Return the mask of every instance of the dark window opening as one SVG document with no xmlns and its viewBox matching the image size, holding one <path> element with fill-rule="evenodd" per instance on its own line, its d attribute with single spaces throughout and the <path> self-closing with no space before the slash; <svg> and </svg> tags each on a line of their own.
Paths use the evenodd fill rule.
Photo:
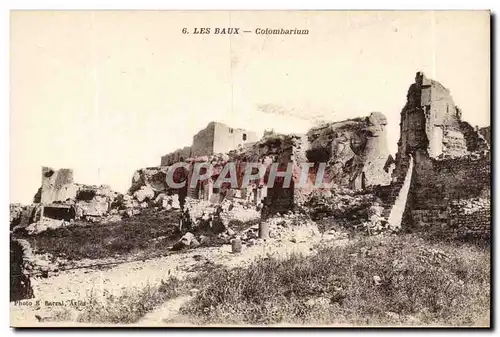
<svg viewBox="0 0 500 337">
<path fill-rule="evenodd" d="M 45 206 L 44 209 L 44 217 L 50 218 L 52 219 L 70 221 L 70 220 L 75 218 L 76 214 L 75 208 L 71 207 L 55 207 Z"/>
<path fill-rule="evenodd" d="M 89 201 L 93 199 L 95 197 L 96 193 L 94 190 L 79 190 L 76 197 L 77 200 Z"/>
<path fill-rule="evenodd" d="M 243 141 L 246 141 L 247 139 L 247 135 L 245 132 L 242 137 Z"/>
</svg>

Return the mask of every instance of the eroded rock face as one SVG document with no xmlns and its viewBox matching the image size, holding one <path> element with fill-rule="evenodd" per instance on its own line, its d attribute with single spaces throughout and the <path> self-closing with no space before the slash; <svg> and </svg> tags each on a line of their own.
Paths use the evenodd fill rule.
<svg viewBox="0 0 500 337">
<path fill-rule="evenodd" d="M 155 193 L 152 187 L 148 185 L 144 185 L 146 186 L 143 186 L 138 190 L 133 193 L 135 194 L 133 194 L 137 201 L 142 202 L 146 200 L 150 200 L 154 199 Z"/>
<path fill-rule="evenodd" d="M 129 190 L 130 193 L 133 193 L 138 190 L 145 186 L 149 186 L 151 188 L 156 192 L 160 192 L 167 191 L 168 187 L 166 179 L 168 168 L 167 166 L 159 166 L 161 167 L 156 167 L 140 169 L 135 172 L 132 179 L 132 184 Z"/>
<path fill-rule="evenodd" d="M 64 201 L 69 199 L 73 199 L 76 197 L 77 187 L 73 180 L 73 170 L 69 169 L 61 169 L 57 170 L 49 167 L 42 167 L 42 181 L 40 203 L 47 204 L 59 201 Z"/>
<path fill-rule="evenodd" d="M 87 217 L 101 217 L 105 215 L 110 211 L 112 203 L 116 200 L 119 194 L 106 185 L 96 186 L 84 185 L 80 185 L 76 197 L 75 202 L 76 214 L 78 218 Z"/>
<path fill-rule="evenodd" d="M 29 244 L 26 240 L 10 240 L 10 301 L 16 301 L 26 299 L 34 298 L 29 272 L 29 258 L 32 254 Z"/>
<path fill-rule="evenodd" d="M 489 145 L 491 146 L 491 128 L 490 126 L 486 126 L 479 129 L 479 133 L 481 134 L 488 144 Z"/>
<path fill-rule="evenodd" d="M 310 146 L 307 152 L 308 161 L 319 162 L 328 162 L 329 176 L 332 183 L 336 185 L 356 189 L 362 189 L 372 185 L 384 185 L 390 183 L 390 174 L 383 169 L 389 155 L 386 131 L 387 119 L 382 113 L 374 112 L 367 117 L 326 124 L 322 127 L 311 129 L 308 133 Z"/>
<path fill-rule="evenodd" d="M 20 224 L 21 221 L 24 208 L 22 205 L 18 204 L 10 204 L 10 228 L 12 228 Z"/>
</svg>

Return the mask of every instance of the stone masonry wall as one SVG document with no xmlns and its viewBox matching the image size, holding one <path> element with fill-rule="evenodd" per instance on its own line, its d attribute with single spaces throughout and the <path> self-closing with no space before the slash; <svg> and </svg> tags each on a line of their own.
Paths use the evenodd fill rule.
<svg viewBox="0 0 500 337">
<path fill-rule="evenodd" d="M 480 132 L 462 119 L 462 111 L 454 104 L 450 91 L 437 81 L 426 78 L 424 74 L 418 72 L 407 93 L 407 101 L 401 113 L 400 134 L 391 187 L 383 193 L 386 205 L 393 206 L 392 199 L 401 190 L 402 180 L 408 170 L 409 157 L 414 159 L 414 166 L 403 218 L 403 223 L 406 230 L 421 230 L 450 237 L 470 237 L 489 238 L 491 223 L 489 212 L 490 202 L 491 164 L 488 142 Z M 461 213 L 461 210 L 471 204 L 481 206 L 473 208 L 475 212 Z M 392 209 L 386 208 L 386 213 Z"/>
<path fill-rule="evenodd" d="M 169 166 L 177 162 L 183 161 L 191 157 L 191 153 L 192 151 L 190 146 L 186 146 L 171 153 L 161 157 L 161 166 Z"/>
<path fill-rule="evenodd" d="M 169 166 L 177 162 L 190 158 L 194 158 L 204 156 L 209 156 L 215 154 L 227 153 L 230 151 L 238 149 L 238 147 L 250 145 L 258 141 L 259 139 L 256 133 L 248 130 L 242 129 L 232 128 L 220 122 L 210 122 L 207 127 L 197 133 L 193 138 L 192 145 L 180 149 L 161 157 L 161 166 Z"/>
<path fill-rule="evenodd" d="M 443 160 L 430 159 L 422 153 L 418 154 L 409 198 L 410 228 L 416 230 L 425 230 L 432 233 L 437 233 L 454 237 L 473 237 L 488 238 L 490 234 L 491 222 L 490 212 L 491 174 L 491 161 L 489 155 L 479 157 L 471 155 L 453 159 Z M 476 204 L 481 206 L 474 208 L 474 212 L 468 213 L 462 209 L 467 205 L 474 204 L 474 200 L 479 200 Z"/>
<path fill-rule="evenodd" d="M 239 145 L 251 143 L 258 141 L 257 134 L 248 130 L 233 128 L 221 123 L 215 123 L 214 125 L 215 129 L 214 134 L 213 149 L 213 153 L 226 153 L 232 150 L 237 149 Z"/>
<path fill-rule="evenodd" d="M 467 154 L 467 147 L 466 140 L 460 126 L 461 118 L 461 112 L 459 108 L 455 106 L 451 95 L 448 89 L 438 82 L 427 78 L 423 73 L 416 73 L 415 83 L 410 86 L 408 91 L 406 104 L 401 113 L 401 128 L 400 139 L 398 143 L 398 151 L 401 155 L 413 152 L 418 149 L 426 149 L 430 157 L 436 158 L 441 155 L 459 156 Z"/>
<path fill-rule="evenodd" d="M 201 156 L 210 155 L 214 153 L 214 147 L 215 125 L 217 123 L 211 122 L 206 128 L 198 132 L 193 138 L 193 143 L 191 147 L 191 155 L 194 157 Z"/>
</svg>

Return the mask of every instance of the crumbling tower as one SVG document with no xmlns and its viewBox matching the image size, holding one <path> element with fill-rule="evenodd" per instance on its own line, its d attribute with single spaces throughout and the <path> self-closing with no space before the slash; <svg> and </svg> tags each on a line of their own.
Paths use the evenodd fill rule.
<svg viewBox="0 0 500 337">
<path fill-rule="evenodd" d="M 419 150 L 424 150 L 430 157 L 434 158 L 444 154 L 455 156 L 463 155 L 467 153 L 467 143 L 461 128 L 461 113 L 459 108 L 455 105 L 449 90 L 436 81 L 427 79 L 422 72 L 417 72 L 414 83 L 410 86 L 407 96 L 407 102 L 401 113 L 400 134 L 400 139 L 398 143 L 398 153 L 402 155 L 412 154 Z"/>
<path fill-rule="evenodd" d="M 72 199 L 76 197 L 77 187 L 73 180 L 73 171 L 70 169 L 62 169 L 56 170 L 49 167 L 42 167 L 41 204 L 49 204 L 58 201 L 64 201 L 68 199 Z"/>
<path fill-rule="evenodd" d="M 419 71 L 408 91 L 406 104 L 401 112 L 400 133 L 390 196 L 385 202 L 393 207 L 387 207 L 389 223 L 394 226 L 400 226 L 402 222 L 409 228 L 425 228 L 434 227 L 453 232 L 452 225 L 457 218 L 452 211 L 454 204 L 482 198 L 489 193 L 489 144 L 479 131 L 463 120 L 461 111 L 455 104 L 449 90 L 438 82 L 427 78 Z M 488 221 L 481 211 L 475 219 L 470 221 L 484 227 L 484 221 Z"/>
</svg>

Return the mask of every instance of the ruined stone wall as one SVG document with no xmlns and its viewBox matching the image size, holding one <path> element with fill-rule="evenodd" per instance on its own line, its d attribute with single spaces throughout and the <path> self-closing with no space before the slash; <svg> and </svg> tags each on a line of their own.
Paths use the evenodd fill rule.
<svg viewBox="0 0 500 337">
<path fill-rule="evenodd" d="M 491 147 L 491 127 L 489 126 L 485 127 L 483 127 L 479 129 L 479 132 L 487 142 L 489 146 L 490 145 Z"/>
<path fill-rule="evenodd" d="M 251 143 L 258 141 L 258 137 L 256 133 L 246 130 L 242 129 L 238 129 L 232 128 L 224 124 L 220 123 L 215 123 L 215 129 L 214 136 L 213 149 L 214 153 L 226 153 L 230 151 L 238 148 L 238 146 Z"/>
<path fill-rule="evenodd" d="M 192 151 L 191 147 L 190 146 L 186 146 L 171 153 L 161 157 L 161 166 L 169 166 L 177 162 L 183 161 L 191 157 Z"/>
<path fill-rule="evenodd" d="M 20 239 L 10 239 L 10 302 L 33 298 L 34 296 L 33 290 L 29 273 L 30 268 L 29 257 L 33 255 L 30 247 L 28 241 Z"/>
<path fill-rule="evenodd" d="M 436 81 L 428 79 L 421 73 L 417 73 L 415 81 L 408 90 L 407 101 L 401 113 L 400 136 L 390 190 L 383 192 L 386 214 L 394 214 L 396 202 L 394 196 L 400 194 L 406 181 L 410 157 L 415 161 L 402 221 L 407 230 L 421 230 L 450 237 L 489 237 L 491 222 L 489 214 L 491 171 L 491 163 L 488 143 L 483 135 L 468 123 L 461 120 L 461 111 L 454 103 L 449 90 Z M 474 211 L 466 214 L 462 213 L 463 205 L 478 204 L 477 199 L 482 207 L 476 207 Z"/>
<path fill-rule="evenodd" d="M 40 202 L 43 204 L 47 204 L 59 201 L 64 201 L 68 199 L 75 199 L 78 188 L 73 180 L 73 171 L 70 169 L 63 169 L 57 170 L 47 167 L 42 167 L 42 181 Z"/>
<path fill-rule="evenodd" d="M 206 128 L 198 132 L 193 138 L 193 143 L 191 147 L 191 154 L 193 157 L 204 156 L 214 154 L 214 147 L 215 127 L 216 123 L 211 121 Z"/>
<path fill-rule="evenodd" d="M 489 142 L 482 133 L 480 129 L 472 127 L 469 123 L 464 121 L 460 121 L 460 129 L 464 136 L 466 142 L 467 152 L 475 152 L 488 151 L 490 148 Z M 489 137 L 489 135 L 485 133 L 486 136 Z M 488 128 L 483 128 L 484 131 Z"/>
<path fill-rule="evenodd" d="M 191 147 L 185 147 L 162 157 L 161 162 L 161 166 L 167 166 L 179 161 L 181 158 L 186 159 L 190 157 L 194 157 L 207 156 L 219 153 L 225 153 L 237 149 L 238 147 L 257 142 L 259 139 L 256 133 L 248 130 L 232 128 L 222 123 L 216 122 L 210 122 L 206 128 L 198 132 L 193 138 L 193 142 Z"/>
<path fill-rule="evenodd" d="M 461 112 L 455 105 L 449 90 L 438 82 L 433 80 L 427 79 L 423 73 L 416 73 L 415 83 L 410 86 L 408 91 L 406 104 L 401 113 L 400 139 L 398 143 L 398 151 L 401 155 L 412 153 L 419 149 L 426 149 L 430 157 L 436 158 L 441 155 L 458 156 L 463 155 L 467 153 L 467 147 L 466 140 L 460 126 L 461 118 Z"/>
<path fill-rule="evenodd" d="M 489 198 L 472 198 L 466 199 L 454 200 L 450 202 L 449 213 L 450 220 L 447 228 L 447 232 L 451 232 L 453 236 L 462 239 L 477 238 L 485 240 L 489 240 L 491 236 L 491 206 Z"/>
<path fill-rule="evenodd" d="M 456 237 L 472 236 L 477 237 L 489 237 L 491 224 L 490 211 L 491 175 L 491 160 L 489 154 L 480 157 L 472 155 L 454 159 L 438 160 L 430 158 L 424 153 L 417 153 L 416 162 L 408 204 L 409 212 L 408 225 L 411 230 L 424 230 Z M 473 200 L 481 200 L 481 207 L 471 214 L 463 213 L 463 205 L 469 204 Z"/>
<path fill-rule="evenodd" d="M 267 195 L 264 201 L 265 208 L 263 212 L 265 216 L 272 214 L 280 213 L 284 214 L 290 210 L 293 210 L 296 204 L 295 189 L 295 184 L 298 176 L 294 173 L 289 187 L 283 187 L 284 179 L 280 177 L 276 177 L 273 186 L 267 188 Z M 298 163 L 294 155 L 296 152 L 295 144 L 299 137 L 293 136 L 289 136 L 279 139 L 279 151 L 273 162 L 278 163 L 278 172 L 286 172 L 289 163 L 294 164 L 294 172 L 296 172 Z M 263 181 L 267 184 L 269 177 L 269 168 Z"/>
</svg>

